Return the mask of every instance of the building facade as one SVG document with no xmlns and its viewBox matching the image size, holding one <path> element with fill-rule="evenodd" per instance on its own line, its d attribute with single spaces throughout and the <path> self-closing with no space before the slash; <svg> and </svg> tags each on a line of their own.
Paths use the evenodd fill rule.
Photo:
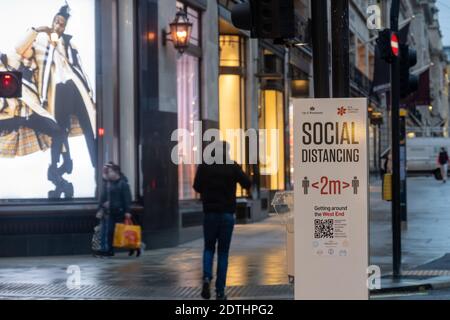
<svg viewBox="0 0 450 320">
<path fill-rule="evenodd" d="M 408 45 L 417 51 L 417 64 L 410 69 L 411 73 L 418 77 L 418 91 L 401 100 L 401 107 L 407 111 L 406 122 L 406 133 L 408 138 L 421 137 L 448 137 L 448 114 L 449 110 L 448 95 L 448 85 L 447 70 L 448 60 L 444 53 L 442 45 L 442 35 L 440 29 L 436 1 L 427 1 L 411 0 L 401 2 L 400 7 L 399 28 L 400 42 Z M 384 86 L 377 82 L 374 87 L 382 106 L 382 121 L 380 125 L 380 151 L 382 156 L 387 154 L 390 149 L 390 85 Z M 390 14 L 391 1 L 376 1 L 381 8 L 382 18 L 381 30 L 390 27 Z M 378 72 L 390 74 L 389 66 L 379 68 Z M 389 78 L 381 77 L 385 81 L 389 82 Z M 378 82 L 380 77 L 376 77 Z"/>
<path fill-rule="evenodd" d="M 405 6 L 404 14 L 406 19 L 413 17 L 411 24 L 409 38 L 409 43 L 414 46 L 417 51 L 418 60 L 417 64 L 413 69 L 413 73 L 419 76 L 419 93 L 415 98 L 415 103 L 408 105 L 410 111 L 409 121 L 407 130 L 410 137 L 419 136 L 433 137 L 434 136 L 441 136 L 448 137 L 448 120 L 449 114 L 448 89 L 448 80 L 446 76 L 448 60 L 443 50 L 442 35 L 440 28 L 436 1 L 409 1 Z M 426 99 L 422 98 L 425 92 Z"/>
</svg>

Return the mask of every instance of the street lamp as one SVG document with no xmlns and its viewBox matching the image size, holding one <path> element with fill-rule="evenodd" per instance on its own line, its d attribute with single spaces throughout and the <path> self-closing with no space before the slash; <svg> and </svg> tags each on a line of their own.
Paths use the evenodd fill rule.
<svg viewBox="0 0 450 320">
<path fill-rule="evenodd" d="M 167 41 L 173 42 L 175 49 L 179 51 L 180 54 L 183 54 L 188 47 L 189 46 L 193 24 L 189 20 L 186 11 L 180 9 L 177 13 L 175 18 L 173 22 L 169 24 L 170 32 L 167 33 L 166 30 L 163 30 L 163 44 L 166 45 Z"/>
</svg>

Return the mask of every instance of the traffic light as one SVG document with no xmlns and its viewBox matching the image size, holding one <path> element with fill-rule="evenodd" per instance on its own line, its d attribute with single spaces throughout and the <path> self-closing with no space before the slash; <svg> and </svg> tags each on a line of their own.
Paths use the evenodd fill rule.
<svg viewBox="0 0 450 320">
<path fill-rule="evenodd" d="M 233 24 L 237 28 L 250 31 L 252 38 L 271 39 L 285 39 L 294 38 L 296 35 L 295 19 L 294 0 L 249 0 L 249 2 L 237 4 L 233 7 L 231 16 Z"/>
<path fill-rule="evenodd" d="M 20 98 L 22 95 L 22 74 L 19 72 L 0 72 L 0 98 Z"/>
<path fill-rule="evenodd" d="M 400 94 L 401 98 L 405 98 L 410 94 L 418 90 L 419 79 L 417 75 L 411 74 L 410 68 L 417 64 L 417 54 L 416 50 L 411 48 L 407 45 L 400 45 Z"/>
<path fill-rule="evenodd" d="M 378 40 L 376 40 L 378 49 L 380 54 L 380 58 L 388 63 L 392 63 L 394 58 L 399 56 L 399 43 L 397 34 L 388 29 L 385 29 L 379 32 Z"/>
</svg>

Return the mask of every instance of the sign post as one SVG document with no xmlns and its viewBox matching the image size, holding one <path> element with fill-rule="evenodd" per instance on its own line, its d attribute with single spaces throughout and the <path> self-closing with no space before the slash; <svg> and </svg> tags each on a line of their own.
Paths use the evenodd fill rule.
<svg viewBox="0 0 450 320">
<path fill-rule="evenodd" d="M 294 193 L 295 227 L 295 298 L 299 300 L 308 299 L 354 299 L 363 300 L 368 299 L 367 275 L 368 261 L 368 151 L 367 145 L 368 128 L 367 99 L 363 98 L 351 99 L 299 99 L 294 102 L 294 133 L 295 189 Z"/>
</svg>

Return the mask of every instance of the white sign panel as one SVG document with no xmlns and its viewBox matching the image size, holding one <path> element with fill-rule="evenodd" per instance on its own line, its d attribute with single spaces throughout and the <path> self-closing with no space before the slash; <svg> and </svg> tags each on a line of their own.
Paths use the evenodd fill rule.
<svg viewBox="0 0 450 320">
<path fill-rule="evenodd" d="M 368 299 L 367 277 L 368 255 L 368 149 L 367 99 L 363 98 L 356 99 L 299 99 L 294 101 L 294 116 L 295 206 L 295 296 L 297 300 L 310 299 Z"/>
</svg>

